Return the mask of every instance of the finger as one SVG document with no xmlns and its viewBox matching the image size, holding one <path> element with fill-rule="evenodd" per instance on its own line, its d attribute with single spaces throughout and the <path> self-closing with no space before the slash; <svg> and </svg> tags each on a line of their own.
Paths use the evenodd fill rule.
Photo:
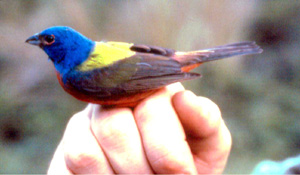
<svg viewBox="0 0 300 175">
<path fill-rule="evenodd" d="M 169 94 L 169 96 L 172 96 L 176 93 L 182 91 L 186 90 L 185 89 L 181 83 L 177 82 L 178 83 L 174 83 L 169 85 L 165 87 L 167 94 Z"/>
<path fill-rule="evenodd" d="M 63 145 L 64 155 L 67 167 L 75 174 L 110 174 L 114 173 L 110 166 L 110 165 L 105 156 L 94 136 L 91 131 L 90 126 L 90 118 L 91 104 L 87 108 L 87 109 L 73 116 L 69 122 L 65 133 L 63 139 Z"/>
<path fill-rule="evenodd" d="M 69 175 L 67 174 L 72 174 L 70 170 L 68 169 L 64 158 L 64 154 L 62 146 L 62 141 L 57 148 L 54 155 L 52 159 L 47 173 L 49 175 L 62 174 Z"/>
<path fill-rule="evenodd" d="M 207 98 L 195 96 L 192 92 L 188 91 L 183 91 L 185 92 L 180 92 L 174 95 L 173 100 L 173 104 L 175 108 L 186 133 L 188 142 L 194 155 L 195 160 L 198 172 L 211 173 L 217 173 L 222 172 L 225 166 L 229 153 L 231 146 L 231 137 L 230 133 L 221 117 L 220 111 L 216 104 Z"/>
<path fill-rule="evenodd" d="M 118 108 L 104 109 L 95 107 L 92 118 L 92 129 L 99 143 L 105 152 L 105 153 L 108 158 L 111 165 L 116 173 L 120 173 L 133 174 L 137 173 L 142 174 L 149 174 L 153 173 L 144 153 L 140 137 L 131 109 L 127 108 Z"/>
<path fill-rule="evenodd" d="M 185 137 L 183 129 L 173 108 L 171 104 L 171 96 L 176 90 L 172 92 L 172 85 L 154 94 L 149 98 L 140 103 L 135 109 L 134 112 L 135 119 L 139 129 L 142 138 L 145 151 L 148 159 L 155 173 L 163 174 L 178 173 L 196 173 L 196 169 L 193 162 L 193 158 L 187 142 L 185 141 Z M 178 84 L 174 86 L 178 87 Z M 182 88 L 177 89 L 181 90 Z"/>
</svg>

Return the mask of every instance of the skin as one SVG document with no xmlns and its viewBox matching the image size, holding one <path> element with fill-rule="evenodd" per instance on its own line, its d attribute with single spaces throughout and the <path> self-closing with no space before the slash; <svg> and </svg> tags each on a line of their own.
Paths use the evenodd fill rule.
<svg viewBox="0 0 300 175">
<path fill-rule="evenodd" d="M 126 108 L 103 108 L 98 105 L 89 104 L 86 109 L 74 115 L 70 120 L 68 124 L 63 137 L 52 159 L 48 172 L 50 174 L 98 174 L 103 173 L 108 174 L 121 173 L 132 174 L 136 173 L 141 174 L 151 174 L 156 173 L 160 174 L 181 173 L 197 174 L 202 173 L 208 174 L 211 173 L 215 174 L 223 172 L 231 147 L 231 137 L 230 133 L 222 119 L 220 111 L 216 104 L 204 97 L 197 97 L 191 91 L 186 91 L 180 83 L 176 83 L 168 86 L 139 103 L 134 109 Z"/>
</svg>

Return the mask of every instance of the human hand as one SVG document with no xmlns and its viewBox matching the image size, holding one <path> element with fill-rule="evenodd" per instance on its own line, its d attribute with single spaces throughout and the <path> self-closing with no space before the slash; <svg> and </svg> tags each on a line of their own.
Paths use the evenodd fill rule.
<svg viewBox="0 0 300 175">
<path fill-rule="evenodd" d="M 51 162 L 48 172 L 50 174 L 77 174 L 81 173 L 86 174 L 90 173 L 94 174 L 103 173 L 107 174 L 118 173 L 123 173 L 130 174 L 137 173 L 141 174 L 162 173 L 166 174 L 175 173 L 222 173 L 227 161 L 231 146 L 231 138 L 230 133 L 221 117 L 220 111 L 216 104 L 204 97 L 198 97 L 189 91 L 185 91 L 181 84 L 177 83 L 168 86 L 149 97 L 136 106 L 133 110 L 129 108 L 114 108 L 108 109 L 102 108 L 98 105 L 89 104 L 85 110 L 74 115 L 71 119 L 68 124 L 62 140 L 57 149 Z"/>
</svg>

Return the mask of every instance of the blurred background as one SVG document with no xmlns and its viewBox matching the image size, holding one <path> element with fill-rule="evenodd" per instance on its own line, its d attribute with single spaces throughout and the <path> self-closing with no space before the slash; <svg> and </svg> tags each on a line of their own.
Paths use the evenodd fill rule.
<svg viewBox="0 0 300 175">
<path fill-rule="evenodd" d="M 256 1 L 248 0 L 238 1 L 226 0 L 222 1 L 212 0 L 201 1 L 195 0 L 185 0 L 95 1 L 90 0 L 82 1 L 64 0 L 46 1 L 0 1 L 0 93 L 0 173 L 45 173 L 56 147 L 71 116 L 85 107 L 86 103 L 78 101 L 63 91 L 56 79 L 54 67 L 43 51 L 23 42 L 30 36 L 51 26 L 60 25 L 70 26 L 93 40 L 103 40 L 122 41 L 161 46 L 184 51 L 207 48 L 219 45 L 242 41 L 256 41 L 265 51 L 260 55 L 237 57 L 208 63 L 195 70 L 204 76 L 200 79 L 184 82 L 185 87 L 200 96 L 205 96 L 211 99 L 219 105 L 224 119 L 232 134 L 233 140 L 232 150 L 225 173 L 250 173 L 258 162 L 265 159 L 280 160 L 300 153 L 300 63 L 299 59 L 300 45 L 300 1 Z"/>
</svg>

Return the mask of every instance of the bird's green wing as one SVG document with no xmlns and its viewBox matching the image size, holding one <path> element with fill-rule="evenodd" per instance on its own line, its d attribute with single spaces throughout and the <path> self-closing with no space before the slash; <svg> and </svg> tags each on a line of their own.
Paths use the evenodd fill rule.
<svg viewBox="0 0 300 175">
<path fill-rule="evenodd" d="M 128 69 L 125 62 L 130 62 L 131 59 L 136 61 L 129 63 L 130 67 L 136 67 L 124 80 L 126 81 L 121 82 L 118 86 L 127 92 L 134 93 L 137 91 L 145 91 L 153 89 L 156 89 L 175 82 L 182 81 L 198 77 L 200 75 L 195 73 L 182 72 L 180 63 L 175 60 L 168 57 L 158 55 L 150 54 L 138 54 L 127 59 L 120 62 L 122 68 Z M 123 74 L 115 73 L 121 76 L 125 74 Z M 126 70 L 125 72 L 131 72 Z"/>
<path fill-rule="evenodd" d="M 78 67 L 75 79 L 76 79 L 80 82 L 75 82 L 73 77 L 74 86 L 79 83 L 80 84 L 79 88 L 89 93 L 106 95 L 120 93 L 122 94 L 127 93 L 135 93 L 159 88 L 171 83 L 194 78 L 199 76 L 199 74 L 182 72 L 180 63 L 167 56 L 173 54 L 171 50 L 141 45 L 137 45 L 122 43 L 108 42 L 108 45 L 103 46 L 107 48 L 95 48 L 98 50 L 97 55 L 92 58 L 93 52 L 88 60 Z M 101 91 L 103 93 L 97 93 Z M 102 53 L 104 51 L 107 53 Z"/>
</svg>

